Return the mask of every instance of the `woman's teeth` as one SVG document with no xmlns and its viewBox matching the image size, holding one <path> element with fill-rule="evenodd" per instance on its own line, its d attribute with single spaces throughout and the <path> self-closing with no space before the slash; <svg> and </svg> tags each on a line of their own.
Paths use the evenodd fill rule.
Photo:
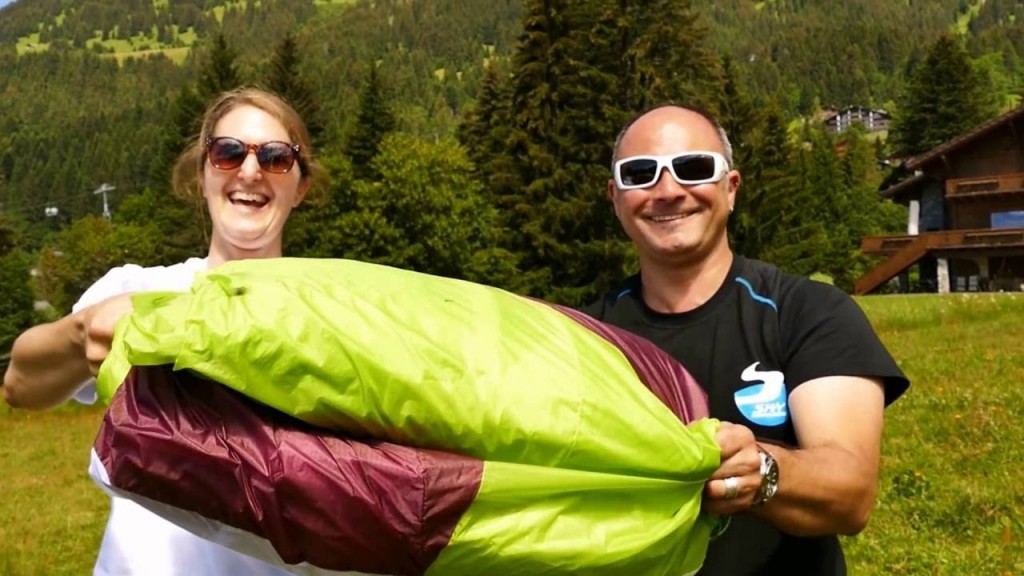
<svg viewBox="0 0 1024 576">
<path fill-rule="evenodd" d="M 266 196 L 261 194 L 248 192 L 234 192 L 228 195 L 229 201 L 234 204 L 242 204 L 248 206 L 261 207 L 269 203 L 269 198 Z"/>
</svg>

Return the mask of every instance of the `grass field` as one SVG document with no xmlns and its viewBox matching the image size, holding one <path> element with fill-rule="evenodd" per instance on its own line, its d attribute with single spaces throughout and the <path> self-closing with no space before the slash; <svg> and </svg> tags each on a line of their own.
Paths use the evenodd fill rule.
<svg viewBox="0 0 1024 576">
<path fill-rule="evenodd" d="M 870 525 L 862 535 L 844 540 L 852 575 L 919 575 L 1024 576 L 1024 426 L 1024 300 L 1024 294 L 871 297 L 860 300 L 882 337 L 913 382 L 910 392 L 888 410 L 880 498 Z M 0 473 L 4 496 L 0 501 L 0 575 L 88 574 L 100 537 L 108 504 L 85 475 L 88 451 L 101 415 L 97 409 L 67 408 L 44 414 L 15 413 L 0 405 Z"/>
<path fill-rule="evenodd" d="M 878 505 L 866 533 L 845 543 L 856 574 L 1024 575 L 1024 429 L 1021 425 L 1024 410 L 1024 294 L 987 294 L 983 295 L 873 297 L 862 301 L 880 334 L 913 382 L 910 392 L 889 409 L 883 455 L 882 489 Z"/>
<path fill-rule="evenodd" d="M 65 409 L 39 414 L 21 412 L 11 413 L 5 405 L 0 410 L 0 478 L 3 494 L 0 504 L 0 576 L 77 575 L 89 574 L 102 534 L 108 502 L 85 474 L 88 464 L 88 452 L 103 412 L 95 409 Z"/>
</svg>

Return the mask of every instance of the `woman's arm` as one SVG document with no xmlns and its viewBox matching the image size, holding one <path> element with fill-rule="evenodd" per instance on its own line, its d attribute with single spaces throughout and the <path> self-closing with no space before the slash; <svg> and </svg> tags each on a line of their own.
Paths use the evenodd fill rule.
<svg viewBox="0 0 1024 576">
<path fill-rule="evenodd" d="M 124 294 L 107 299 L 53 322 L 32 327 L 17 338 L 12 349 L 10 364 L 4 376 L 3 394 L 6 402 L 13 407 L 40 410 L 56 406 L 70 398 L 96 371 L 109 352 L 115 326 L 120 318 L 131 311 L 131 294 Z"/>
</svg>

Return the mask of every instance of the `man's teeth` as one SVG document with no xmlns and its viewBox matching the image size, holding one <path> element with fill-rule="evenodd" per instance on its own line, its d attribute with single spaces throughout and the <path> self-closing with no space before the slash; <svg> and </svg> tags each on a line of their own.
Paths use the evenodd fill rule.
<svg viewBox="0 0 1024 576">
<path fill-rule="evenodd" d="M 664 222 L 676 220 L 681 219 L 687 217 L 687 214 L 670 214 L 666 215 L 653 215 L 649 216 L 649 219 L 656 222 Z"/>
</svg>

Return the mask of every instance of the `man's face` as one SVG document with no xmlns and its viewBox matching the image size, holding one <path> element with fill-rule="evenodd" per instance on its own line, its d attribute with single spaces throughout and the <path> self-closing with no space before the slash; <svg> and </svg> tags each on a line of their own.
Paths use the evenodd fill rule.
<svg viewBox="0 0 1024 576">
<path fill-rule="evenodd" d="M 690 185 L 679 184 L 664 168 L 648 188 L 618 190 L 613 177 L 608 186 L 616 214 L 626 232 L 636 245 L 641 261 L 685 262 L 690 263 L 702 260 L 728 247 L 725 231 L 728 217 L 733 205 L 740 178 L 738 172 L 730 169 L 718 182 Z M 671 156 L 693 151 L 709 151 L 724 154 L 723 145 L 714 127 L 698 113 L 674 107 L 653 110 L 635 122 L 623 137 L 616 160 L 637 156 Z"/>
</svg>

